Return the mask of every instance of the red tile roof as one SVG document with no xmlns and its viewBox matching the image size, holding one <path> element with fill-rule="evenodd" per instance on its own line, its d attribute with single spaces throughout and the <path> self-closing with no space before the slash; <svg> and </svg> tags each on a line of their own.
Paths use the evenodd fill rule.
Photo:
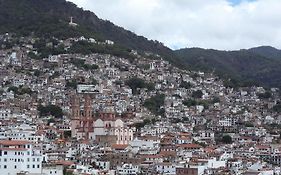
<svg viewBox="0 0 281 175">
<path fill-rule="evenodd" d="M 187 148 L 194 149 L 192 148 L 197 149 L 201 148 L 203 147 L 197 144 L 179 144 L 176 146 L 183 148 Z"/>
<path fill-rule="evenodd" d="M 113 144 L 111 147 L 111 148 L 120 150 L 124 149 L 123 150 L 127 148 L 128 146 L 128 144 Z"/>
<path fill-rule="evenodd" d="M 23 140 L 0 140 L 0 145 L 12 146 L 21 145 L 31 144 L 31 142 Z"/>
</svg>

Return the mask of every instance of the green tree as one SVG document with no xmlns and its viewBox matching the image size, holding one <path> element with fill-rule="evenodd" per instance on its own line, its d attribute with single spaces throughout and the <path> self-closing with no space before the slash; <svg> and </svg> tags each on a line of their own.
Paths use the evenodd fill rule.
<svg viewBox="0 0 281 175">
<path fill-rule="evenodd" d="M 34 72 L 34 76 L 38 76 L 36 77 L 40 76 L 41 72 L 39 70 L 35 70 Z"/>
<path fill-rule="evenodd" d="M 225 135 L 223 136 L 221 141 L 225 144 L 231 144 L 232 142 L 232 137 L 228 135 Z"/>
<path fill-rule="evenodd" d="M 18 87 L 12 86 L 8 88 L 8 92 L 13 91 L 16 95 L 18 92 Z"/>
<path fill-rule="evenodd" d="M 212 103 L 219 103 L 220 102 L 220 98 L 219 97 L 215 97 L 212 99 Z"/>
<path fill-rule="evenodd" d="M 183 81 L 181 82 L 179 87 L 181 88 L 190 89 L 192 86 L 190 82 Z"/>
<path fill-rule="evenodd" d="M 239 82 L 235 79 L 228 79 L 223 81 L 224 86 L 230 88 L 234 88 L 235 89 L 239 87 Z"/>
<path fill-rule="evenodd" d="M 65 87 L 68 88 L 76 89 L 78 84 L 78 82 L 74 79 L 72 80 L 68 80 L 66 83 Z"/>
<path fill-rule="evenodd" d="M 276 112 L 281 113 L 281 102 L 279 102 L 274 106 L 273 107 L 273 111 Z"/>
<path fill-rule="evenodd" d="M 57 118 L 61 118 L 63 117 L 63 113 L 62 109 L 58 106 L 54 105 L 49 105 L 45 106 L 39 105 L 37 109 L 39 112 L 40 117 L 48 116 L 49 115 L 53 116 Z"/>
<path fill-rule="evenodd" d="M 192 99 L 186 99 L 188 100 L 184 100 L 183 103 L 183 104 L 188 107 L 194 106 L 198 105 L 197 104 L 196 100 Z"/>
<path fill-rule="evenodd" d="M 91 84 L 93 85 L 97 85 L 98 83 L 98 82 L 95 78 L 91 78 Z"/>
<path fill-rule="evenodd" d="M 198 91 L 193 91 L 192 93 L 192 97 L 195 98 L 202 98 L 203 94 L 204 93 L 200 90 L 196 90 Z"/>
<path fill-rule="evenodd" d="M 165 111 L 163 110 L 161 110 L 161 106 L 165 105 L 164 104 L 165 96 L 164 94 L 158 94 L 154 96 L 146 100 L 145 99 L 144 106 L 148 109 L 153 113 L 156 115 L 163 115 Z"/>
<path fill-rule="evenodd" d="M 267 91 L 265 93 L 261 93 L 257 94 L 260 99 L 268 99 L 272 97 L 272 96 L 271 92 Z"/>
<path fill-rule="evenodd" d="M 19 87 L 11 86 L 13 87 L 9 87 L 8 90 L 8 91 L 12 91 L 17 95 L 22 95 L 27 94 L 31 95 L 32 93 L 36 93 L 29 88 L 27 87 Z"/>
<path fill-rule="evenodd" d="M 149 92 L 150 91 L 151 91 L 155 89 L 155 84 L 153 83 L 146 83 L 143 79 L 135 77 L 134 77 L 130 79 L 125 82 L 125 84 L 129 86 L 132 90 L 133 94 L 138 94 L 138 92 L 139 94 L 138 89 L 144 88 L 147 88 Z"/>
</svg>

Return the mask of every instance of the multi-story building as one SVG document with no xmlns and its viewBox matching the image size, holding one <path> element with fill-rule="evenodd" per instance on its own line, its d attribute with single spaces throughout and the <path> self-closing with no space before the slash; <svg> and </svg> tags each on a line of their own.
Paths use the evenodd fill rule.
<svg viewBox="0 0 281 175">
<path fill-rule="evenodd" d="M 117 174 L 122 175 L 137 175 L 139 172 L 139 167 L 137 165 L 127 164 L 122 165 L 124 166 L 118 167 L 117 168 Z"/>
<path fill-rule="evenodd" d="M 11 128 L 10 130 L 2 131 L 0 131 L 0 140 L 6 139 L 13 140 L 24 140 L 29 141 L 35 143 L 39 143 L 39 142 L 43 141 L 44 137 L 43 134 L 37 134 L 35 130 L 25 129 L 27 130 L 21 129 Z"/>
<path fill-rule="evenodd" d="M 18 140 L 1 140 L 0 143 L 0 170 L 1 174 L 6 175 L 16 175 L 19 173 L 23 172 L 27 172 L 31 174 L 40 174 L 42 169 L 42 155 L 40 150 L 38 150 L 34 149 L 32 143 L 28 141 Z"/>
</svg>

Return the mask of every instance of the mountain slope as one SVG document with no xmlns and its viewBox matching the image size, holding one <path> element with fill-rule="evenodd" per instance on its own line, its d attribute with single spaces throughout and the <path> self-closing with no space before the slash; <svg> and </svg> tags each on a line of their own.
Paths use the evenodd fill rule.
<svg viewBox="0 0 281 175">
<path fill-rule="evenodd" d="M 54 36 L 62 38 L 77 36 L 84 36 L 93 37 L 97 39 L 108 39 L 113 41 L 118 44 L 130 49 L 155 53 L 163 56 L 174 62 L 170 57 L 174 57 L 173 51 L 159 42 L 146 39 L 145 37 L 139 36 L 129 31 L 115 25 L 111 22 L 99 19 L 95 14 L 89 11 L 85 11 L 72 3 L 64 0 L 0 0 L 0 33 L 13 32 L 22 35 L 28 35 L 31 33 L 41 37 L 50 37 Z M 76 28 L 72 28 L 67 25 L 71 16 L 73 17 L 75 22 L 80 25 Z"/>
<path fill-rule="evenodd" d="M 100 40 L 108 39 L 113 41 L 117 44 L 129 50 L 133 49 L 142 52 L 149 52 L 160 55 L 173 64 L 181 68 L 188 68 L 206 71 L 215 71 L 220 74 L 227 77 L 231 77 L 242 80 L 254 80 L 262 85 L 271 86 L 281 86 L 281 71 L 280 67 L 281 63 L 281 51 L 271 47 L 261 47 L 248 50 L 234 51 L 230 52 L 213 50 L 208 50 L 196 48 L 190 49 L 182 49 L 177 51 L 173 51 L 159 42 L 149 40 L 145 37 L 139 36 L 121 27 L 119 27 L 110 22 L 98 18 L 93 12 L 85 11 L 74 4 L 65 0 L 0 0 L 0 34 L 8 32 L 18 34 L 19 36 L 32 34 L 42 38 L 51 38 L 54 36 L 60 38 L 76 37 L 80 36 L 91 37 Z M 76 28 L 70 27 L 68 24 L 70 17 L 73 17 L 75 22 L 80 25 Z"/>
<path fill-rule="evenodd" d="M 279 60 L 272 58 L 263 56 L 260 54 L 255 53 L 251 50 L 229 51 L 208 50 L 204 49 L 196 48 L 191 48 L 189 49 L 182 49 L 176 51 L 177 55 L 183 59 L 185 64 L 189 65 L 195 69 L 209 71 L 214 71 L 219 74 L 223 76 L 227 76 L 233 78 L 244 81 L 254 81 L 261 85 L 268 86 L 281 87 L 281 68 L 280 70 L 281 63 L 281 59 Z"/>
<path fill-rule="evenodd" d="M 259 46 L 261 47 L 257 47 L 249 49 L 249 51 L 254 53 L 265 57 L 279 59 L 281 60 L 281 50 L 279 50 L 273 47 L 269 46 Z"/>
</svg>

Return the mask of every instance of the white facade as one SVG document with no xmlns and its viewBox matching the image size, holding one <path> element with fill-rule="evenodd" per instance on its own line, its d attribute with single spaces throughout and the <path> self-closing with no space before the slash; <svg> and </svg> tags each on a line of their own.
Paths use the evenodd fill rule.
<svg viewBox="0 0 281 175">
<path fill-rule="evenodd" d="M 25 85 L 25 80 L 22 78 L 23 79 L 19 78 L 15 78 L 13 81 L 13 86 L 17 87 Z"/>
<path fill-rule="evenodd" d="M 135 139 L 134 140 L 130 142 L 130 147 L 131 145 L 132 150 L 134 153 L 145 154 L 156 155 L 159 150 L 159 143 L 155 141 L 150 140 L 144 141 L 146 140 L 138 140 L 137 138 Z"/>
<path fill-rule="evenodd" d="M 121 167 L 117 167 L 117 174 L 120 175 L 137 175 L 139 172 L 140 171 L 138 166 L 136 165 L 129 164 L 125 164 Z"/>
<path fill-rule="evenodd" d="M 231 118 L 226 118 L 222 120 L 219 120 L 219 126 L 222 126 L 227 127 L 232 126 L 232 122 Z"/>
<path fill-rule="evenodd" d="M 61 165 L 55 165 L 51 166 L 47 165 L 48 166 L 44 166 L 42 170 L 42 175 L 63 175 L 63 166 Z"/>
<path fill-rule="evenodd" d="M 217 158 L 212 158 L 214 159 L 210 159 L 209 158 L 207 167 L 213 169 L 221 168 L 222 167 L 226 167 L 226 161 L 220 161 L 215 159 Z"/>
<path fill-rule="evenodd" d="M 141 129 L 141 136 L 148 135 L 156 136 L 160 134 L 166 133 L 168 130 L 168 128 L 164 126 L 147 126 Z"/>
<path fill-rule="evenodd" d="M 6 119 L 11 118 L 12 114 L 11 115 L 11 110 L 9 109 L 1 109 L 0 112 L 0 119 Z"/>
<path fill-rule="evenodd" d="M 80 93 L 95 93 L 93 92 L 97 91 L 97 89 L 95 85 L 86 85 L 81 84 L 77 85 L 77 92 Z"/>
<path fill-rule="evenodd" d="M 156 171 L 159 173 L 164 174 L 175 175 L 176 173 L 176 166 L 172 164 L 168 163 L 164 163 L 162 164 L 158 164 L 156 167 Z"/>
<path fill-rule="evenodd" d="M 33 149 L 33 146 L 31 142 L 18 140 L 10 141 L 12 140 L 4 140 L 0 141 L 0 170 L 1 174 L 6 175 L 17 175 L 17 173 L 22 172 L 27 172 L 31 174 L 36 174 L 36 173 L 40 174 L 42 169 L 42 156 L 41 151 Z"/>
<path fill-rule="evenodd" d="M 22 130 L 12 129 L 13 130 L 4 131 L 0 131 L 0 139 L 18 140 L 24 140 L 29 141 L 35 143 L 40 143 L 38 142 L 43 141 L 44 137 L 43 135 L 37 135 L 35 131 Z"/>
</svg>

